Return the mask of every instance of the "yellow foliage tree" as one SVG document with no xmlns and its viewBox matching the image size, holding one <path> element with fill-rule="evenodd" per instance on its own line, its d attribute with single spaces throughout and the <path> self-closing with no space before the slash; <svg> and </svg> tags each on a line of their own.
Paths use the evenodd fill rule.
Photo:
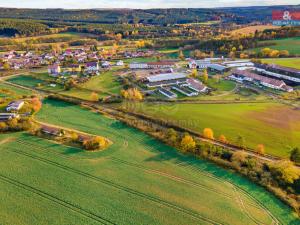
<svg viewBox="0 0 300 225">
<path fill-rule="evenodd" d="M 136 88 L 131 88 L 127 90 L 122 90 L 121 92 L 121 96 L 126 99 L 133 100 L 135 100 L 139 101 L 143 100 L 143 96 L 141 92 Z"/>
<path fill-rule="evenodd" d="M 203 133 L 203 135 L 205 138 L 214 139 L 214 137 L 213 130 L 210 128 L 204 128 Z"/>
<path fill-rule="evenodd" d="M 256 152 L 261 155 L 264 155 L 265 153 L 265 148 L 263 144 L 258 144 L 256 148 Z"/>
<path fill-rule="evenodd" d="M 203 72 L 202 79 L 203 77 L 203 82 L 205 82 L 205 84 L 208 80 L 208 74 L 207 69 L 204 69 Z"/>
<path fill-rule="evenodd" d="M 290 184 L 294 183 L 294 181 L 300 178 L 300 172 L 299 168 L 295 167 L 295 166 L 292 162 L 285 160 L 284 160 L 280 162 L 274 162 L 269 165 L 271 173 L 275 176 L 278 180 L 283 181 Z"/>
<path fill-rule="evenodd" d="M 196 77 L 198 76 L 198 72 L 197 69 L 193 69 L 191 73 L 191 77 L 197 78 Z"/>
<path fill-rule="evenodd" d="M 225 136 L 224 135 L 220 135 L 219 140 L 219 141 L 224 143 L 228 143 L 228 142 Z"/>
<path fill-rule="evenodd" d="M 196 144 L 193 138 L 193 137 L 188 134 L 185 134 L 180 143 L 180 145 L 181 149 L 185 152 L 189 151 L 193 151 L 195 148 Z"/>
<path fill-rule="evenodd" d="M 91 101 L 97 102 L 98 100 L 99 102 L 99 96 L 96 92 L 92 92 L 91 96 L 90 97 Z"/>
</svg>

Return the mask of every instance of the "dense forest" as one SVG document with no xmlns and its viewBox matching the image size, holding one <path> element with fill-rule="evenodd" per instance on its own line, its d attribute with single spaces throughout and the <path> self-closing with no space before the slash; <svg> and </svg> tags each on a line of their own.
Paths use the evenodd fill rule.
<svg viewBox="0 0 300 225">
<path fill-rule="evenodd" d="M 11 36 L 18 36 L 18 35 L 22 36 L 26 36 L 34 34 L 37 35 L 41 34 L 45 34 L 49 32 L 48 26 L 44 25 L 44 24 L 33 21 L 27 20 L 23 20 L 5 19 L 0 19 L 0 35 Z"/>
<path fill-rule="evenodd" d="M 285 8 L 294 9 L 300 9 L 300 5 L 296 6 L 270 6 L 248 7 L 234 7 L 226 8 L 204 9 L 156 9 L 149 9 L 145 10 L 135 9 L 109 10 L 99 10 L 95 9 L 81 10 L 47 9 L 18 9 L 0 8 L 0 14 L 2 18 L 32 19 L 37 20 L 59 21 L 78 22 L 105 23 L 137 23 L 166 25 L 167 24 L 201 22 L 212 20 L 218 20 L 241 23 L 247 23 L 255 21 L 264 22 L 270 22 L 271 16 L 271 11 L 275 9 L 281 9 Z"/>
</svg>

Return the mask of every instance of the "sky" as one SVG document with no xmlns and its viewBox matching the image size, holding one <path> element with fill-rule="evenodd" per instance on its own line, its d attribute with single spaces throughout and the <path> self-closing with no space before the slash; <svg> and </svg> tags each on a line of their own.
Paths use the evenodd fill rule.
<svg viewBox="0 0 300 225">
<path fill-rule="evenodd" d="M 300 0 L 0 0 L 0 7 L 27 8 L 60 8 L 75 9 L 98 8 L 162 8 L 201 8 L 222 7 L 243 6 L 266 5 L 287 5 L 300 4 Z"/>
</svg>

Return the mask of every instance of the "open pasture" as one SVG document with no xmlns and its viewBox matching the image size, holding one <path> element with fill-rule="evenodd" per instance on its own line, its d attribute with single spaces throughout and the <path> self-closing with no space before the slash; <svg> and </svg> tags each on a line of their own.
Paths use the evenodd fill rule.
<svg viewBox="0 0 300 225">
<path fill-rule="evenodd" d="M 111 70 L 100 74 L 100 75 L 92 77 L 90 80 L 80 86 L 83 88 L 93 91 L 106 93 L 111 94 L 109 93 L 115 94 L 119 94 L 121 89 L 121 85 L 120 82 L 117 81 L 118 76 L 114 73 L 117 73 L 117 69 L 113 69 Z"/>
<path fill-rule="evenodd" d="M 271 58 L 269 59 L 263 59 L 262 62 L 265 63 L 272 64 L 276 64 L 282 66 L 290 67 L 293 68 L 300 69 L 300 58 Z"/>
<path fill-rule="evenodd" d="M 128 108 L 132 111 L 134 111 L 169 121 L 178 125 L 200 132 L 207 127 L 213 129 L 216 139 L 222 134 L 225 135 L 230 142 L 235 143 L 240 134 L 245 140 L 245 145 L 254 149 L 259 144 L 264 144 L 267 153 L 282 157 L 289 157 L 290 147 L 300 146 L 300 111 L 286 106 L 274 103 L 244 103 L 222 104 L 170 104 L 166 105 L 152 104 L 146 104 L 142 103 L 131 105 L 125 104 L 122 106 Z"/>
<path fill-rule="evenodd" d="M 264 48 L 269 48 L 277 50 L 285 50 L 289 51 L 290 54 L 293 54 L 300 55 L 300 37 L 295 37 L 291 38 L 286 38 L 274 40 L 265 41 L 261 41 L 262 44 L 270 43 L 270 45 L 265 45 L 267 46 L 251 49 L 249 49 L 257 52 Z"/>
<path fill-rule="evenodd" d="M 106 151 L 90 153 L 84 152 L 74 148 L 60 145 L 22 133 L 15 136 L 1 136 L 0 179 L 1 186 L 0 197 L 5 200 L 5 207 L 1 207 L 0 214 L 6 214 L 4 223 L 20 224 L 24 221 L 42 220 L 52 224 L 203 224 L 296 224 L 297 222 L 290 209 L 266 191 L 241 177 L 211 164 L 179 153 L 174 149 L 165 145 L 143 133 L 120 122 L 67 103 L 51 100 L 46 100 L 41 111 L 37 115 L 39 120 L 104 136 L 114 142 Z M 36 216 L 32 211 L 43 211 Z M 32 212 L 25 207 L 30 204 Z M 16 197 L 11 193 L 18 191 Z M 17 204 L 14 211 L 9 210 Z"/>
</svg>

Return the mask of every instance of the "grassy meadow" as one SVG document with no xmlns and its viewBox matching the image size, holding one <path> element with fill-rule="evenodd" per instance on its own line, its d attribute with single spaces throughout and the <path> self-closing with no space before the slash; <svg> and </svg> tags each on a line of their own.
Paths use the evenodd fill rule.
<svg viewBox="0 0 300 225">
<path fill-rule="evenodd" d="M 239 224 L 270 224 L 278 220 L 283 224 L 296 224 L 298 221 L 291 210 L 265 190 L 237 175 L 206 162 L 193 157 L 180 154 L 174 149 L 165 145 L 143 133 L 127 126 L 120 122 L 67 103 L 51 100 L 46 100 L 41 111 L 37 115 L 37 119 L 54 124 L 78 129 L 90 133 L 102 135 L 112 140 L 113 144 L 105 151 L 88 153 L 74 148 L 60 145 L 22 133 L 14 135 L 4 135 L 0 137 L 1 148 L 0 197 L 6 204 L 0 208 L 1 221 L 10 224 L 22 224 L 26 221 L 42 221 L 53 224 L 98 224 L 100 220 L 105 224 Z"/>
<path fill-rule="evenodd" d="M 269 48 L 277 50 L 285 50 L 289 51 L 290 54 L 295 54 L 299 55 L 300 53 L 300 37 L 294 37 L 290 38 L 286 38 L 274 40 L 264 41 L 259 42 L 262 43 L 269 43 L 271 44 L 263 47 L 251 49 L 252 50 L 257 51 L 257 52 L 264 48 Z M 274 45 L 270 43 L 275 43 L 275 45 Z"/>
<path fill-rule="evenodd" d="M 204 128 L 209 128 L 213 129 L 216 139 L 222 134 L 226 136 L 228 140 L 234 143 L 239 135 L 244 137 L 246 146 L 254 148 L 259 144 L 264 144 L 267 153 L 282 157 L 289 157 L 290 147 L 300 146 L 300 112 L 283 105 L 272 103 L 250 103 L 228 104 L 161 104 L 142 103 L 138 104 L 122 104 L 131 111 L 142 113 L 155 117 L 160 118 L 184 127 L 189 128 L 198 132 L 202 132 Z"/>
<path fill-rule="evenodd" d="M 282 66 L 290 67 L 293 68 L 300 69 L 300 58 L 272 58 L 268 59 L 263 59 L 262 61 L 263 63 L 276 64 Z"/>
<path fill-rule="evenodd" d="M 115 75 L 115 73 L 117 70 L 118 69 L 113 69 L 109 71 L 103 73 L 98 76 L 95 76 L 85 83 L 81 85 L 81 88 L 85 88 L 93 91 L 106 93 L 119 94 L 121 89 L 121 85 L 120 82 L 117 81 L 117 75 Z"/>
</svg>

